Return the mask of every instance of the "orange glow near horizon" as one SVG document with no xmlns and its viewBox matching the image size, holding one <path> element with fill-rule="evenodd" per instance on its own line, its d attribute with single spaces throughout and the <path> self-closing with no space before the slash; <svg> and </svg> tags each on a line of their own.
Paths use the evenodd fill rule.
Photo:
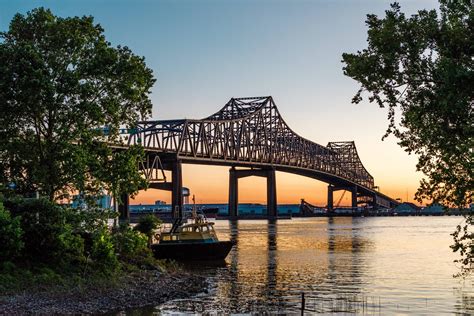
<svg viewBox="0 0 474 316">
<path fill-rule="evenodd" d="M 229 167 L 194 165 L 183 164 L 183 186 L 188 187 L 195 196 L 197 204 L 214 203 L 228 203 Z M 302 198 L 314 205 L 323 206 L 327 205 L 327 184 L 310 178 L 282 172 L 277 172 L 276 176 L 277 186 L 277 199 L 279 204 L 299 204 Z M 257 203 L 266 204 L 266 179 L 261 177 L 248 177 L 239 179 L 239 203 Z M 400 198 L 404 201 L 414 202 L 413 198 L 419 181 L 410 181 L 411 186 L 407 187 L 404 183 L 394 183 L 394 179 L 387 178 L 383 181 L 375 182 L 380 185 L 381 192 L 393 198 Z M 159 190 L 150 189 L 140 192 L 131 203 L 135 204 L 154 204 L 156 200 L 161 200 L 171 204 L 171 192 Z M 334 192 L 334 201 L 335 205 L 340 199 L 340 206 L 349 206 L 351 202 L 351 196 L 348 192 L 341 198 L 343 191 Z M 167 178 L 172 179 L 168 173 Z"/>
</svg>

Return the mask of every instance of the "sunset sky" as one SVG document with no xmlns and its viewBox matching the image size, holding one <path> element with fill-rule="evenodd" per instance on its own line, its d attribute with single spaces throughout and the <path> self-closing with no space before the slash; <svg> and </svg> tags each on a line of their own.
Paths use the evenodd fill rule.
<svg viewBox="0 0 474 316">
<path fill-rule="evenodd" d="M 20 1 L 0 0 L 0 30 L 5 30 L 16 12 L 24 13 L 36 7 L 44 6 L 60 16 L 91 15 L 103 26 L 107 39 L 114 45 L 126 45 L 139 55 L 145 56 L 147 65 L 152 68 L 157 79 L 151 98 L 153 102 L 153 119 L 192 118 L 203 118 L 217 111 L 232 97 L 272 95 L 284 119 L 294 131 L 306 138 L 325 146 L 329 141 L 354 140 L 362 161 L 383 193 L 393 197 L 411 201 L 422 175 L 416 172 L 416 157 L 410 156 L 398 146 L 395 138 L 381 139 L 387 127 L 387 111 L 365 101 L 358 105 L 351 104 L 351 99 L 358 88 L 358 83 L 343 75 L 341 59 L 342 52 L 355 52 L 366 47 L 366 35 L 365 17 L 367 13 L 383 14 L 391 1 L 379 0 L 263 1 L 100 1 Z M 228 192 L 228 168 L 185 165 L 183 182 L 195 195 L 198 203 L 226 203 Z M 326 184 L 315 180 L 289 174 L 277 173 L 277 194 L 279 203 L 299 203 L 301 197 L 312 203 L 323 205 L 326 201 Z M 239 202 L 265 203 L 265 179 L 253 177 L 239 180 Z M 404 12 L 411 14 L 418 9 L 432 9 L 438 6 L 435 0 L 399 1 Z M 158 199 L 170 201 L 169 192 L 150 190 L 139 195 L 135 203 L 151 203 Z M 342 202 L 348 204 L 351 198 L 348 193 Z"/>
</svg>

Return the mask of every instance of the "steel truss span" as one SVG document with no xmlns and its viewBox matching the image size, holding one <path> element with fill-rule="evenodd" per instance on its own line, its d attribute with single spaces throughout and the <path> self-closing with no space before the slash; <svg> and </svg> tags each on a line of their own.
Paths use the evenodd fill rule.
<svg viewBox="0 0 474 316">
<path fill-rule="evenodd" d="M 129 136 L 128 145 L 139 144 L 153 152 L 174 154 L 181 161 L 191 163 L 267 168 L 299 174 L 319 179 L 337 186 L 358 186 L 360 193 L 374 193 L 374 179 L 364 167 L 358 155 L 354 142 L 330 142 L 326 147 L 299 136 L 289 127 L 281 116 L 271 96 L 261 97 L 233 98 L 217 113 L 200 120 L 192 119 L 149 121 L 138 122 L 135 133 Z"/>
</svg>

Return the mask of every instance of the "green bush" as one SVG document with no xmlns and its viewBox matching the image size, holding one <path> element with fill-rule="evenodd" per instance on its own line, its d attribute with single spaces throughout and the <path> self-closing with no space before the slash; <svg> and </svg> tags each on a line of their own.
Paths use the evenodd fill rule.
<svg viewBox="0 0 474 316">
<path fill-rule="evenodd" d="M 108 224 L 108 220 L 112 218 L 116 218 L 119 214 L 110 209 L 105 209 L 93 206 L 91 206 L 86 209 L 76 209 L 68 208 L 69 212 L 67 214 L 67 221 L 74 227 L 75 231 L 79 232 L 82 234 L 89 234 L 101 229 Z"/>
<path fill-rule="evenodd" d="M 109 231 L 104 226 L 104 228 L 94 233 L 92 247 L 90 256 L 93 261 L 94 267 L 100 272 L 107 275 L 112 275 L 120 269 L 120 264 L 117 257 L 111 235 Z"/>
<path fill-rule="evenodd" d="M 160 226 L 162 222 L 162 221 L 155 216 L 151 214 L 148 214 L 148 215 L 141 217 L 138 224 L 134 227 L 134 229 L 144 234 L 148 237 L 148 244 L 151 244 L 153 236 L 155 232 Z"/>
<path fill-rule="evenodd" d="M 0 272 L 10 274 L 14 272 L 17 268 L 15 264 L 13 262 L 9 261 L 3 261 L 0 265 Z"/>
<path fill-rule="evenodd" d="M 5 203 L 14 214 L 21 216 L 20 224 L 23 231 L 24 255 L 24 260 L 34 263 L 41 263 L 56 266 L 61 266 L 71 262 L 83 261 L 84 241 L 69 222 L 73 212 L 71 209 L 62 207 L 44 199 L 27 199 L 19 201 L 9 201 Z"/>
<path fill-rule="evenodd" d="M 24 244 L 22 240 L 23 232 L 20 226 L 20 218 L 16 217 L 12 218 L 10 212 L 4 208 L 3 204 L 0 201 L 0 261 L 12 260 L 20 256 L 23 248 Z"/>
<path fill-rule="evenodd" d="M 39 284 L 44 286 L 47 285 L 55 285 L 60 284 L 63 282 L 63 278 L 57 273 L 53 270 L 49 268 L 44 267 L 36 271 L 36 272 L 32 281 L 35 284 Z"/>
<path fill-rule="evenodd" d="M 154 258 L 148 244 L 161 221 L 152 216 L 148 216 L 142 219 L 136 229 L 132 229 L 128 224 L 112 231 L 108 228 L 107 220 L 114 213 L 96 208 L 84 210 L 61 206 L 44 199 L 18 199 L 4 200 L 4 207 L 0 203 L 0 289 L 22 289 L 33 284 L 58 284 L 63 280 L 76 277 L 81 280 L 91 278 L 117 276 L 124 271 L 134 271 L 139 268 L 163 269 Z"/>
<path fill-rule="evenodd" d="M 60 242 L 59 245 L 59 251 L 56 253 L 58 261 L 63 265 L 67 265 L 70 263 L 76 264 L 81 263 L 86 260 L 85 259 L 84 251 L 85 247 L 85 242 L 82 236 L 75 231 L 73 226 L 69 224 L 65 224 L 61 233 L 58 237 Z"/>
<path fill-rule="evenodd" d="M 121 259 L 129 260 L 136 256 L 141 256 L 145 255 L 149 253 L 149 249 L 147 246 L 147 237 L 142 233 L 138 231 L 131 229 L 128 224 L 122 224 L 120 228 L 115 231 L 113 235 L 113 240 L 115 247 L 116 251 L 119 255 Z"/>
<path fill-rule="evenodd" d="M 12 289 L 16 290 L 15 286 L 16 288 L 18 281 L 18 280 L 16 276 L 8 273 L 0 273 L 0 293 L 3 294 Z"/>
</svg>

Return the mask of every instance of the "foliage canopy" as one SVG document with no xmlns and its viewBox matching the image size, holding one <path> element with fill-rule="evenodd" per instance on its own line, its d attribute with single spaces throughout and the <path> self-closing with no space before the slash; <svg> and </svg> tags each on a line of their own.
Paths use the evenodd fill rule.
<svg viewBox="0 0 474 316">
<path fill-rule="evenodd" d="M 389 124 L 386 136 L 392 132 L 400 140 L 399 144 L 407 151 L 419 156 L 417 168 L 428 177 L 422 181 L 416 196 L 418 200 L 429 199 L 450 206 L 463 207 L 472 202 L 474 130 L 473 112 L 474 96 L 474 8 L 470 0 L 451 1 L 440 0 L 439 14 L 436 10 L 421 10 L 409 17 L 402 13 L 399 4 L 393 3 L 383 19 L 371 14 L 367 15 L 368 35 L 368 47 L 354 54 L 343 53 L 344 74 L 358 81 L 362 85 L 353 99 L 353 103 L 359 103 L 366 93 L 370 102 L 375 102 L 381 107 L 388 107 Z M 399 112 L 401 117 L 400 123 L 396 117 Z"/>
<path fill-rule="evenodd" d="M 471 0 L 440 0 L 440 10 L 421 10 L 409 18 L 402 13 L 399 4 L 393 3 L 383 19 L 371 14 L 367 15 L 368 35 L 368 47 L 354 54 L 343 53 L 344 73 L 359 82 L 361 86 L 351 102 L 358 103 L 362 100 L 364 94 L 368 94 L 369 101 L 377 103 L 381 107 L 388 107 L 389 124 L 386 136 L 392 133 L 399 139 L 399 143 L 407 152 L 416 154 L 419 158 L 417 168 L 428 177 L 422 180 L 416 195 L 419 202 L 426 199 L 442 203 L 446 206 L 463 208 L 471 204 L 474 185 L 473 178 L 474 128 L 473 112 L 474 100 L 474 6 Z M 455 261 L 462 264 L 461 275 L 469 273 L 474 263 L 474 236 L 471 232 L 474 219 L 470 214 L 466 219 L 464 226 L 459 225 L 453 234 L 454 240 L 453 250 L 460 253 L 461 259 Z M 395 116 L 400 113 L 400 123 Z"/>
<path fill-rule="evenodd" d="M 86 193 L 95 192 L 104 188 L 112 191 L 116 196 L 123 192 L 132 193 L 145 184 L 132 163 L 116 163 L 122 161 L 134 162 L 144 154 L 139 147 L 119 153 L 112 152 L 106 143 L 121 143 L 120 128 L 133 126 L 136 121 L 147 117 L 151 112 L 150 90 L 155 81 L 151 70 L 146 65 L 143 57 L 135 56 L 128 47 L 113 47 L 106 40 L 101 25 L 95 24 L 91 16 L 62 18 L 54 15 L 49 9 L 37 8 L 25 15 L 17 14 L 12 20 L 8 31 L 0 33 L 0 110 L 0 158 L 1 163 L 0 171 L 1 183 L 14 183 L 19 192 L 39 192 L 52 200 L 75 190 Z M 119 184 L 111 174 L 124 177 Z"/>
</svg>

